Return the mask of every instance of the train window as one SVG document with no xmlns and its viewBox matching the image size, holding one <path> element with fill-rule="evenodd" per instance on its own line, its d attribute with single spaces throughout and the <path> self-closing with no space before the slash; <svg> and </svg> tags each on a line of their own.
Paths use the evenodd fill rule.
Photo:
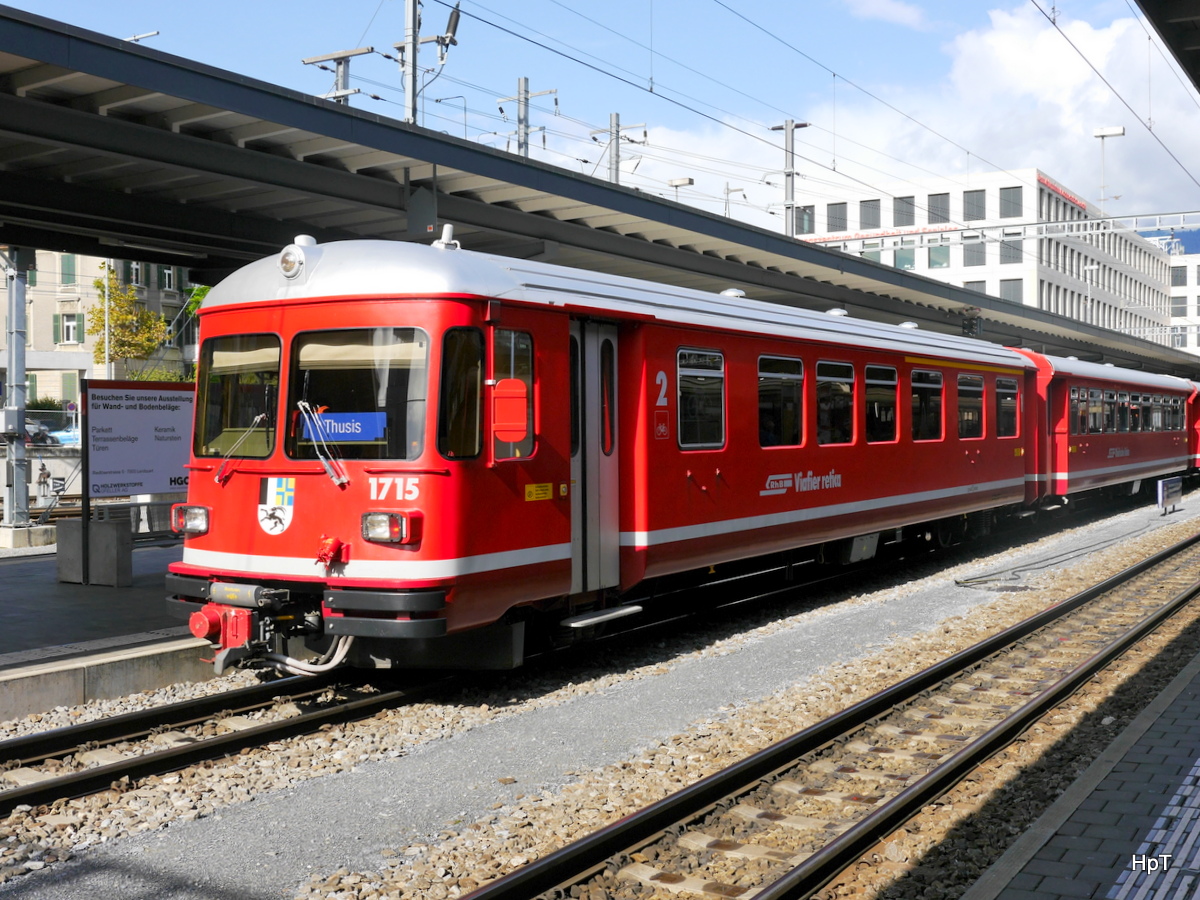
<svg viewBox="0 0 1200 900">
<path fill-rule="evenodd" d="M 288 407 L 290 414 L 285 448 L 290 458 L 320 459 L 332 450 L 346 459 L 416 459 L 423 451 L 426 409 L 428 336 L 417 328 L 383 327 L 302 333 L 293 342 Z"/>
<path fill-rule="evenodd" d="M 1144 418 L 1141 401 L 1142 397 L 1138 394 L 1130 394 L 1130 432 L 1138 432 L 1142 430 Z"/>
<path fill-rule="evenodd" d="M 1103 414 L 1103 392 L 1098 389 L 1088 389 L 1087 394 L 1087 433 L 1092 434 L 1103 433 L 1104 419 Z"/>
<path fill-rule="evenodd" d="M 440 387 L 438 402 L 439 414 L 437 442 L 439 453 L 448 458 L 456 459 L 477 457 L 482 449 L 482 411 L 483 335 L 477 328 L 452 328 L 445 333 L 443 340 Z"/>
<path fill-rule="evenodd" d="M 1117 403 L 1115 391 L 1105 391 L 1103 398 L 1104 432 L 1112 433 L 1117 431 Z"/>
<path fill-rule="evenodd" d="M 997 437 L 1017 437 L 1019 429 L 1019 418 L 1018 414 L 1019 406 L 1018 381 L 1014 379 L 997 377 L 995 384 L 996 399 L 995 414 L 996 425 L 995 429 Z"/>
<path fill-rule="evenodd" d="M 516 442 L 494 440 L 494 452 L 496 460 L 530 457 L 534 447 L 533 409 L 534 388 L 533 355 L 533 336 L 523 332 L 497 328 L 494 333 L 492 378 L 496 380 L 511 378 L 521 380 L 526 386 L 526 434 L 524 439 Z"/>
<path fill-rule="evenodd" d="M 1087 433 L 1087 417 L 1086 390 L 1073 386 L 1070 390 L 1070 433 L 1074 435 Z"/>
<path fill-rule="evenodd" d="M 1152 431 L 1151 396 L 1144 394 L 1140 396 L 1140 404 L 1141 432 Z"/>
<path fill-rule="evenodd" d="M 580 427 L 581 423 L 581 377 L 580 368 L 581 364 L 579 340 L 576 336 L 572 335 L 569 342 L 570 418 L 570 425 L 571 455 L 573 459 L 579 452 L 581 441 Z"/>
<path fill-rule="evenodd" d="M 677 355 L 679 401 L 679 445 L 691 449 L 721 447 L 724 443 L 724 362 L 722 353 L 704 350 L 680 349 Z"/>
<path fill-rule="evenodd" d="M 274 450 L 281 353 L 280 339 L 273 335 L 251 334 L 214 338 L 203 343 L 198 374 L 197 422 L 194 434 L 194 451 L 197 456 L 236 456 L 248 458 L 265 458 Z"/>
<path fill-rule="evenodd" d="M 819 445 L 852 443 L 854 437 L 853 399 L 855 378 L 854 367 L 847 363 L 827 362 L 817 362 L 817 437 Z"/>
<path fill-rule="evenodd" d="M 1169 399 L 1169 430 L 1176 431 L 1180 431 L 1184 430 L 1183 400 L 1179 397 L 1173 397 Z"/>
<path fill-rule="evenodd" d="M 1117 392 L 1116 427 L 1117 432 L 1122 433 L 1127 433 L 1130 429 L 1130 405 L 1129 394 L 1126 392 Z"/>
<path fill-rule="evenodd" d="M 601 424 L 601 450 L 607 456 L 611 455 L 615 446 L 616 422 L 616 402 L 615 393 L 616 385 L 615 348 L 611 339 L 606 338 L 601 342 L 600 353 Z"/>
<path fill-rule="evenodd" d="M 1154 395 L 1151 399 L 1152 408 L 1151 415 L 1151 430 L 1158 432 L 1164 430 L 1163 417 L 1163 408 L 1162 404 L 1163 398 L 1161 395 Z"/>
<path fill-rule="evenodd" d="M 937 371 L 913 370 L 911 374 L 912 416 L 912 437 L 914 441 L 938 440 L 942 438 L 942 408 L 943 374 Z"/>
<path fill-rule="evenodd" d="M 758 359 L 758 419 L 760 446 L 796 446 L 802 443 L 802 408 L 803 364 L 800 359 L 763 356 Z"/>
<path fill-rule="evenodd" d="M 897 441 L 897 394 L 898 386 L 897 369 L 890 367 L 869 365 L 865 367 L 866 415 L 866 440 L 870 443 Z"/>
<path fill-rule="evenodd" d="M 960 439 L 975 439 L 983 437 L 983 403 L 984 383 L 983 376 L 960 374 L 958 378 L 958 434 Z"/>
</svg>

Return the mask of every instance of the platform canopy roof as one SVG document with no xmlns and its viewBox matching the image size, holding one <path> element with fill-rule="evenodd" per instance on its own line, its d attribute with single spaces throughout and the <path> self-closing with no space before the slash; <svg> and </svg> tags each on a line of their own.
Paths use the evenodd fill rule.
<svg viewBox="0 0 1200 900">
<path fill-rule="evenodd" d="M 1138 5 L 1159 35 L 1193 85 L 1200 91 L 1200 0 L 1137 0 Z"/>
<path fill-rule="evenodd" d="M 196 282 L 211 283 L 247 261 L 272 254 L 303 232 L 323 241 L 367 237 L 403 240 L 434 240 L 444 222 L 455 225 L 455 236 L 466 248 L 715 291 L 736 288 L 757 299 L 893 322 L 909 320 L 939 332 L 960 332 L 964 316 L 980 314 L 987 340 L 1200 378 L 1200 359 L 1189 354 L 814 245 L 559 168 L 6 7 L 0 5 L 0 244 L 186 266 Z"/>
</svg>

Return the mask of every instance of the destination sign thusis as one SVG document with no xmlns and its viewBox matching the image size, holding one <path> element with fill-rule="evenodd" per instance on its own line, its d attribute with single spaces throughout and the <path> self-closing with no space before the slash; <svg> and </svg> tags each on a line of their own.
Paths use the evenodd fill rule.
<svg viewBox="0 0 1200 900">
<path fill-rule="evenodd" d="M 89 459 L 88 473 L 90 496 L 101 497 L 186 491 L 189 447 L 194 411 L 194 387 L 189 384 L 160 382 L 89 381 L 86 387 L 84 427 Z"/>
</svg>

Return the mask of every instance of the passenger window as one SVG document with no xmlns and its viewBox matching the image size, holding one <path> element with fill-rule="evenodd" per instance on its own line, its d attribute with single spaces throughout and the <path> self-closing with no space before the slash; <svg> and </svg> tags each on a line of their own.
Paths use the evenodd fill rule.
<svg viewBox="0 0 1200 900">
<path fill-rule="evenodd" d="M 984 380 L 982 376 L 965 374 L 958 374 L 958 435 L 960 439 L 975 439 L 982 438 L 984 433 L 983 422 L 983 404 Z"/>
<path fill-rule="evenodd" d="M 493 449 L 496 460 L 524 458 L 532 454 L 535 440 L 533 422 L 534 382 L 532 336 L 526 333 L 505 329 L 496 329 L 494 337 L 492 378 L 496 381 L 512 378 L 522 381 L 526 387 L 526 433 L 523 440 L 515 442 L 495 440 Z"/>
<path fill-rule="evenodd" d="M 439 399 L 438 446 L 439 453 L 448 458 L 473 458 L 481 452 L 483 431 L 481 398 L 483 363 L 483 338 L 481 332 L 472 328 L 457 328 L 446 331 L 443 341 L 440 393 Z"/>
<path fill-rule="evenodd" d="M 1098 389 L 1088 389 L 1087 433 L 1092 434 L 1103 433 L 1103 392 Z"/>
<path fill-rule="evenodd" d="M 723 354 L 713 351 L 681 349 L 677 355 L 679 402 L 679 445 L 685 449 L 717 448 L 724 445 L 724 377 Z"/>
<path fill-rule="evenodd" d="M 867 365 L 865 369 L 866 399 L 866 439 L 868 443 L 893 442 L 897 439 L 897 392 L 898 386 L 897 369 L 889 367 Z"/>
<path fill-rule="evenodd" d="M 758 419 L 760 446 L 796 446 L 802 443 L 802 411 L 803 365 L 800 359 L 773 357 L 760 357 L 758 361 Z"/>
<path fill-rule="evenodd" d="M 1116 391 L 1105 391 L 1103 400 L 1104 418 L 1104 430 L 1108 433 L 1113 433 L 1117 431 L 1116 398 Z"/>
<path fill-rule="evenodd" d="M 854 439 L 853 424 L 853 399 L 855 376 L 853 365 L 845 363 L 817 362 L 817 431 L 818 443 L 823 445 L 851 443 Z"/>
<path fill-rule="evenodd" d="M 615 446 L 616 418 L 616 400 L 615 395 L 616 385 L 615 348 L 611 339 L 605 339 L 601 342 L 600 365 L 601 408 L 601 449 L 605 456 L 611 455 Z"/>
<path fill-rule="evenodd" d="M 1117 407 L 1116 430 L 1121 433 L 1127 433 L 1130 429 L 1130 409 L 1129 394 L 1125 392 L 1119 392 L 1117 395 Z"/>
<path fill-rule="evenodd" d="M 911 375 L 912 423 L 912 440 L 918 441 L 938 440 L 942 438 L 942 406 L 943 374 L 937 371 L 914 370 Z"/>
<path fill-rule="evenodd" d="M 1016 379 L 996 378 L 996 408 L 995 412 L 996 428 L 997 437 L 1014 437 L 1018 435 L 1019 409 L 1018 383 Z"/>
<path fill-rule="evenodd" d="M 1152 407 L 1151 430 L 1158 432 L 1164 430 L 1163 423 L 1163 410 L 1162 401 L 1163 399 L 1161 395 L 1154 395 L 1151 399 Z"/>
</svg>

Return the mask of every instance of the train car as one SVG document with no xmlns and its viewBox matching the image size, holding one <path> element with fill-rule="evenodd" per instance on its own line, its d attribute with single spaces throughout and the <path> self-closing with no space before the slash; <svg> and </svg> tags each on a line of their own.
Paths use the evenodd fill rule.
<svg viewBox="0 0 1200 900">
<path fill-rule="evenodd" d="M 1038 366 L 1039 446 L 1034 452 L 1038 462 L 1036 475 L 1041 503 L 1051 504 L 1084 492 L 1135 493 L 1154 478 L 1185 473 L 1193 459 L 1187 422 L 1195 387 L 1185 379 L 1023 351 Z"/>
<path fill-rule="evenodd" d="M 303 236 L 277 256 L 251 264 L 213 288 L 202 305 L 197 407 L 188 501 L 173 509 L 173 526 L 184 535 L 183 559 L 168 574 L 168 601 L 215 649 L 217 670 L 240 664 L 309 672 L 337 665 L 416 667 L 509 667 L 522 660 L 527 625 L 580 630 L 639 610 L 639 589 L 723 563 L 809 546 L 846 563 L 871 557 L 879 544 L 911 536 L 948 542 L 966 529 L 985 530 L 992 516 L 1038 504 L 1039 409 L 1039 379 L 1054 380 L 1042 358 L 978 341 L 747 300 L 736 291 L 714 294 L 462 251 L 448 233 L 431 246 L 375 241 L 318 244 Z"/>
</svg>

